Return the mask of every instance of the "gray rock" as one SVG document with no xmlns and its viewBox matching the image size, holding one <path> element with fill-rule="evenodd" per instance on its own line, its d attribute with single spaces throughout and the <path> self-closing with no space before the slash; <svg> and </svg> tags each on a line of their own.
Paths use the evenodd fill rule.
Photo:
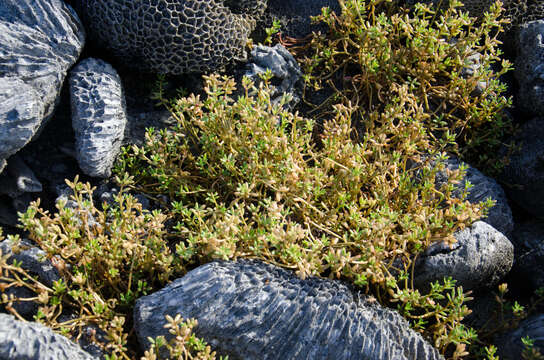
<svg viewBox="0 0 544 360">
<path fill-rule="evenodd" d="M 16 320 L 13 316 L 5 314 L 0 314 L 0 359 L 25 360 L 31 359 L 36 360 L 74 360 L 83 359 L 88 360 L 95 359 L 81 349 L 75 344 L 63 336 L 55 333 L 50 329 L 38 323 L 24 322 Z"/>
<path fill-rule="evenodd" d="M 268 69 L 272 73 L 273 79 L 280 85 L 272 85 L 272 91 L 271 95 L 273 103 L 278 103 L 283 94 L 290 94 L 293 98 L 289 105 L 293 107 L 301 100 L 296 94 L 295 86 L 301 77 L 302 73 L 298 64 L 292 55 L 280 43 L 272 47 L 261 45 L 254 46 L 251 52 L 251 57 L 250 61 L 247 65 L 247 69 L 244 75 L 251 79 L 255 84 L 261 80 L 259 75 L 265 73 Z"/>
<path fill-rule="evenodd" d="M 486 176 L 477 169 L 460 161 L 458 158 L 450 157 L 445 164 L 447 169 L 452 170 L 457 170 L 462 163 L 467 166 L 466 174 L 463 180 L 457 186 L 458 190 L 464 189 L 466 182 L 473 185 L 468 191 L 467 200 L 474 204 L 482 202 L 489 198 L 495 201 L 495 205 L 490 209 L 486 218 L 480 219 L 506 235 L 510 234 L 514 227 L 514 222 L 511 209 L 509 205 L 504 191 L 497 181 L 492 178 Z M 446 174 L 439 174 L 437 180 L 441 183 L 445 183 L 447 180 Z M 456 194 L 460 197 L 460 191 Z"/>
<path fill-rule="evenodd" d="M 503 170 L 500 176 L 499 180 L 505 184 L 505 190 L 509 194 L 511 199 L 528 212 L 537 217 L 544 218 L 544 118 L 534 118 L 521 126 L 519 134 L 515 135 L 512 140 L 518 145 L 520 145 L 521 150 L 510 156 L 509 163 Z"/>
<path fill-rule="evenodd" d="M 36 135 L 53 113 L 67 71 L 77 60 L 84 44 L 84 32 L 81 24 L 74 11 L 61 0 L 2 0 L 0 6 L 0 95 L 0 161 L 15 153 Z"/>
<path fill-rule="evenodd" d="M 489 225 L 481 221 L 477 221 L 472 226 L 454 234 L 457 241 L 452 248 L 442 243 L 435 243 L 428 248 L 419 260 L 414 271 L 414 284 L 418 289 L 426 290 L 430 288 L 429 283 L 437 281 L 442 281 L 444 277 L 451 277 L 457 281 L 457 285 L 462 286 L 465 291 L 494 286 L 509 272 L 513 264 L 514 252 L 512 243 L 501 233 Z"/>
<path fill-rule="evenodd" d="M 519 85 L 518 100 L 521 107 L 526 111 L 534 115 L 539 116 L 544 113 L 544 19 L 527 23 L 520 26 L 517 42 L 517 56 L 515 62 L 515 75 Z"/>
<path fill-rule="evenodd" d="M 261 13 L 266 6 L 266 0 L 224 1 L 220 0 L 143 0 L 136 2 L 132 0 L 76 0 L 79 11 L 86 26 L 91 40 L 114 56 L 120 64 L 143 71 L 177 74 L 219 71 L 236 60 L 246 60 L 245 45 L 255 25 L 254 17 L 244 13 Z"/>
<path fill-rule="evenodd" d="M 0 194 L 5 194 L 15 199 L 25 193 L 42 192 L 42 184 L 36 177 L 34 173 L 25 163 L 19 155 L 14 155 L 9 160 L 6 171 L 0 175 Z"/>
<path fill-rule="evenodd" d="M 51 287 L 54 281 L 60 280 L 60 275 L 57 270 L 47 258 L 45 252 L 34 246 L 29 241 L 21 240 L 16 243 L 9 239 L 0 242 L 0 250 L 3 256 L 8 256 L 8 263 L 12 264 L 15 260 L 20 263 L 22 268 L 29 272 L 31 275 L 35 275 L 44 285 Z M 22 316 L 27 317 L 33 317 L 38 309 L 38 303 L 31 301 L 14 301 L 13 306 L 16 311 Z M 9 287 L 6 292 L 7 295 L 22 299 L 35 297 L 36 295 L 28 289 L 24 287 Z"/>
<path fill-rule="evenodd" d="M 72 122 L 76 137 L 76 157 L 81 168 L 87 175 L 97 177 L 109 177 L 116 157 L 121 149 L 127 119 L 126 108 L 121 80 L 118 74 L 112 66 L 102 60 L 90 58 L 80 62 L 70 73 L 70 83 Z"/>
<path fill-rule="evenodd" d="M 515 248 L 515 260 L 513 270 L 519 279 L 525 279 L 525 284 L 531 287 L 533 291 L 544 286 L 544 222 L 533 220 L 517 225 L 512 234 L 511 239 Z"/>
<path fill-rule="evenodd" d="M 134 313 L 135 329 L 141 344 L 146 347 L 150 344 L 146 337 L 169 336 L 167 329 L 163 328 L 165 315 L 174 316 L 179 313 L 184 319 L 195 318 L 200 322 L 194 331 L 220 353 L 235 359 L 398 359 L 442 359 L 441 355 L 417 333 L 410 329 L 409 324 L 397 312 L 382 307 L 363 295 L 353 292 L 341 282 L 312 278 L 301 280 L 289 271 L 257 261 L 244 261 L 232 262 L 220 261 L 201 266 L 157 292 L 137 300 Z"/>
<path fill-rule="evenodd" d="M 544 314 L 537 314 L 521 322 L 519 327 L 509 332 L 498 337 L 495 342 L 498 349 L 498 353 L 500 359 L 509 360 L 514 360 L 523 359 L 522 354 L 524 347 L 521 338 L 528 336 L 535 341 L 534 344 L 535 349 L 539 349 L 541 353 L 544 352 Z"/>
</svg>

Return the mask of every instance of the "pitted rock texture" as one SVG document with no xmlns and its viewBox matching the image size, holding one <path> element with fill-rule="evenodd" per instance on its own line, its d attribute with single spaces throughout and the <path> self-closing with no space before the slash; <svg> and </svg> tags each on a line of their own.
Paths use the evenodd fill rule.
<svg viewBox="0 0 544 360">
<path fill-rule="evenodd" d="M 145 71 L 176 74 L 219 71 L 236 60 L 246 60 L 246 53 L 244 48 L 256 21 L 249 15 L 243 12 L 256 13 L 262 12 L 266 4 L 266 0 L 246 0 L 240 1 L 204 0 L 76 0 L 77 4 L 91 40 L 99 47 L 107 50 L 122 65 Z"/>
<path fill-rule="evenodd" d="M 495 201 L 495 205 L 490 209 L 487 217 L 482 219 L 483 222 L 487 223 L 505 235 L 507 235 L 514 229 L 514 222 L 512 212 L 504 191 L 500 185 L 492 178 L 486 176 L 477 169 L 466 164 L 454 157 L 450 157 L 445 163 L 446 169 L 451 170 L 457 170 L 462 163 L 468 167 L 464 178 L 457 186 L 457 190 L 455 195 L 460 196 L 460 192 L 468 182 L 473 186 L 468 191 L 467 200 L 474 204 L 485 201 L 488 197 Z M 445 173 L 439 173 L 436 180 L 441 184 L 446 183 L 448 179 Z"/>
<path fill-rule="evenodd" d="M 339 282 L 314 278 L 303 280 L 286 270 L 256 261 L 245 261 L 231 262 L 221 261 L 203 265 L 155 293 L 137 300 L 134 316 L 136 333 L 143 347 L 148 345 L 147 337 L 168 336 L 168 330 L 163 328 L 165 314 L 173 316 L 179 313 L 183 318 L 196 318 L 199 323 L 194 332 L 219 351 L 233 359 L 309 359 L 313 360 L 326 359 L 389 359 L 393 360 L 412 359 L 442 359 L 441 355 L 417 333 L 410 329 L 408 323 L 396 312 L 385 308 L 352 291 L 346 286 Z"/>
<path fill-rule="evenodd" d="M 528 286 L 533 291 L 544 286 L 544 221 L 533 220 L 517 225 L 512 234 L 511 239 L 515 247 L 515 260 L 513 270 L 517 278 L 524 279 L 524 285 Z"/>
<path fill-rule="evenodd" d="M 29 142 L 39 128 L 44 116 L 44 108 L 41 103 L 40 96 L 34 88 L 21 80 L 16 78 L 0 78 L 0 162 L 4 163 L 6 159 L 15 153 Z M 8 26 L 0 22 L 0 33 Z M 0 170 L 2 173 L 3 167 Z"/>
<path fill-rule="evenodd" d="M 72 8 L 60 0 L 2 0 L 0 4 L 0 91 L 2 95 L 0 113 L 0 161 L 15 153 L 32 139 L 52 114 L 68 69 L 75 63 L 83 48 L 85 36 L 82 25 Z M 7 99 L 9 104 L 3 104 Z"/>
<path fill-rule="evenodd" d="M 527 23 L 520 26 L 517 42 L 517 57 L 515 63 L 515 75 L 519 84 L 518 99 L 519 105 L 526 111 L 534 115 L 544 114 L 544 20 L 540 20 Z"/>
<path fill-rule="evenodd" d="M 498 349 L 498 354 L 500 359 L 509 360 L 514 360 L 523 359 L 522 354 L 524 347 L 521 338 L 529 336 L 534 342 L 534 348 L 540 351 L 541 353 L 544 352 L 544 314 L 537 314 L 521 322 L 517 328 L 509 332 L 498 337 L 495 342 Z"/>
<path fill-rule="evenodd" d="M 437 243 L 428 248 L 419 261 L 414 270 L 414 285 L 423 291 L 428 290 L 431 282 L 442 281 L 444 277 L 451 277 L 456 280 L 458 286 L 462 286 L 464 290 L 472 290 L 494 286 L 509 272 L 512 267 L 514 256 L 514 249 L 512 243 L 501 233 L 486 223 L 477 220 L 472 226 L 454 234 L 457 241 L 452 248 L 442 243 Z"/>
<path fill-rule="evenodd" d="M 56 334 L 50 329 L 38 323 L 24 322 L 16 320 L 13 316 L 5 314 L 0 314 L 0 358 L 14 360 L 80 360 L 90 360 L 95 359 L 81 349 L 75 344 L 63 336 Z"/>
<path fill-rule="evenodd" d="M 271 80 L 271 97 L 274 104 L 278 104 L 284 94 L 290 94 L 292 98 L 288 105 L 292 109 L 300 100 L 300 95 L 297 95 L 296 85 L 302 74 L 299 66 L 294 57 L 290 54 L 288 50 L 279 43 L 273 47 L 261 45 L 254 46 L 251 52 L 251 60 L 246 66 L 247 69 L 244 75 L 252 80 L 256 84 L 261 81 L 260 75 L 269 70 L 273 76 Z"/>
<path fill-rule="evenodd" d="M 76 157 L 81 168 L 87 175 L 97 177 L 110 177 L 114 161 L 120 150 L 122 144 L 127 118 L 125 101 L 120 77 L 111 65 L 99 59 L 90 58 L 82 61 L 71 71 L 69 80 L 71 97 L 72 123 L 76 137 Z"/>
<path fill-rule="evenodd" d="M 537 217 L 544 218 L 544 121 L 544 117 L 532 119 L 522 125 L 519 133 L 512 138 L 513 143 L 520 145 L 520 150 L 515 152 L 509 159 L 509 163 L 503 170 L 500 176 L 499 180 L 505 184 L 505 191 L 509 194 L 511 199 L 528 212 Z"/>
</svg>

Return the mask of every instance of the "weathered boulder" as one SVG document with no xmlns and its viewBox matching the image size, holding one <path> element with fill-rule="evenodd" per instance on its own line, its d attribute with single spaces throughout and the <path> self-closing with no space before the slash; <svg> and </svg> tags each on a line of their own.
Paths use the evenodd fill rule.
<svg viewBox="0 0 544 360">
<path fill-rule="evenodd" d="M 417 333 L 410 329 L 409 324 L 397 312 L 383 307 L 364 296 L 354 292 L 341 282 L 312 278 L 302 280 L 289 271 L 257 261 L 242 261 L 234 262 L 220 261 L 201 266 L 157 292 L 137 300 L 134 313 L 135 329 L 141 344 L 146 347 L 150 344 L 147 338 L 162 335 L 168 336 L 168 330 L 163 328 L 165 315 L 181 314 L 182 318 L 196 318 L 199 323 L 194 332 L 223 354 L 235 359 L 394 359 L 442 359 L 441 355 Z"/>
<path fill-rule="evenodd" d="M 82 61 L 71 71 L 69 80 L 71 96 L 72 122 L 76 137 L 76 157 L 81 168 L 87 175 L 97 177 L 110 177 L 114 161 L 120 150 L 122 144 L 127 118 L 125 101 L 120 77 L 111 65 L 99 59 L 90 58 Z"/>
<path fill-rule="evenodd" d="M 521 126 L 520 132 L 516 135 L 512 139 L 515 144 L 520 145 L 520 150 L 511 155 L 509 159 L 509 163 L 503 170 L 500 176 L 499 180 L 505 184 L 505 190 L 509 194 L 511 199 L 528 212 L 537 217 L 544 218 L 544 118 L 541 117 L 532 119 Z"/>
<path fill-rule="evenodd" d="M 17 321 L 13 316 L 5 314 L 0 314 L 0 358 L 14 360 L 76 360 L 83 359 L 88 360 L 95 359 L 81 349 L 75 344 L 63 336 L 55 333 L 50 329 L 38 323 Z"/>
<path fill-rule="evenodd" d="M 539 116 L 544 113 L 544 19 L 526 23 L 520 26 L 517 41 L 517 56 L 515 62 L 515 75 L 519 85 L 518 98 L 518 102 L 522 109 L 534 115 Z"/>
<path fill-rule="evenodd" d="M 53 113 L 67 71 L 76 61 L 82 50 L 85 36 L 82 25 L 73 10 L 61 0 L 5 0 L 0 2 L 0 95 L 0 162 L 15 153 L 32 139 Z"/>
<path fill-rule="evenodd" d="M 6 171 L 0 175 L 0 194 L 5 194 L 15 199 L 25 193 L 42 192 L 42 185 L 34 173 L 26 164 L 20 156 L 16 154 L 9 159 Z"/>
<path fill-rule="evenodd" d="M 246 60 L 246 55 L 244 48 L 255 23 L 253 17 L 243 12 L 260 13 L 266 8 L 266 0 L 225 1 L 220 0 L 143 0 L 136 2 L 132 0 L 76 0 L 76 4 L 88 31 L 90 40 L 99 47 L 107 50 L 122 65 L 144 71 L 177 74 L 217 71 L 237 60 Z"/>
<path fill-rule="evenodd" d="M 464 290 L 472 290 L 480 288 L 493 286 L 510 271 L 513 263 L 514 251 L 512 243 L 501 233 L 486 223 L 477 220 L 472 226 L 454 234 L 457 241 L 452 248 L 442 243 L 436 243 L 430 246 L 419 259 L 414 271 L 414 284 L 418 289 L 426 290 L 430 288 L 429 283 L 437 281 L 442 281 L 444 277 L 451 277 L 456 280 L 458 286 L 462 286 Z"/>
</svg>

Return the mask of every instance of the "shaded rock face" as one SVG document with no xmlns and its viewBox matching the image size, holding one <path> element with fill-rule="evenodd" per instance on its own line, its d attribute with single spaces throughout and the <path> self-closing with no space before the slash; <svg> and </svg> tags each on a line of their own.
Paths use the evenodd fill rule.
<svg viewBox="0 0 544 360">
<path fill-rule="evenodd" d="M 68 69 L 75 63 L 80 54 L 84 44 L 84 33 L 82 25 L 74 11 L 61 0 L 5 0 L 0 3 L 0 92 L 1 96 L 0 103 L 0 161 L 12 155 L 31 140 L 52 114 Z"/>
<path fill-rule="evenodd" d="M 112 66 L 99 59 L 90 58 L 82 61 L 71 71 L 69 78 L 71 94 L 72 124 L 75 132 L 76 140 L 76 156 L 81 169 L 89 176 L 100 177 L 109 177 L 116 157 L 120 151 L 127 121 L 126 106 L 120 77 Z"/>
<path fill-rule="evenodd" d="M 544 113 L 544 19 L 542 20 L 529 22 L 520 26 L 517 42 L 517 57 L 515 63 L 515 75 L 519 85 L 518 100 L 521 108 L 530 113 L 538 116 Z"/>
<path fill-rule="evenodd" d="M 530 221 L 518 225 L 512 234 L 511 238 L 515 248 L 515 259 L 513 271 L 517 274 L 519 279 L 524 279 L 525 285 L 529 285 L 532 291 L 544 286 L 544 221 Z"/>
<path fill-rule="evenodd" d="M 3 256 L 8 256 L 7 262 L 11 264 L 14 261 L 21 263 L 22 268 L 31 274 L 36 276 L 46 286 L 51 287 L 54 281 L 60 280 L 60 275 L 57 270 L 50 261 L 46 257 L 46 253 L 26 240 L 22 240 L 15 244 L 9 239 L 0 242 L 0 250 Z M 38 307 L 37 302 L 25 301 L 15 301 L 13 306 L 18 313 L 25 317 L 31 317 L 36 314 Z M 35 297 L 37 295 L 24 287 L 10 287 L 5 292 L 8 296 L 12 295 L 16 297 L 25 298 Z"/>
<path fill-rule="evenodd" d="M 431 282 L 440 281 L 445 277 L 451 277 L 456 280 L 458 286 L 462 286 L 464 290 L 472 290 L 485 287 L 491 287 L 498 283 L 511 269 L 514 257 L 514 249 L 512 243 L 502 234 L 489 225 L 481 221 L 477 221 L 472 226 L 454 234 L 457 241 L 452 248 L 441 243 L 436 243 L 429 247 L 421 258 L 414 271 L 415 276 L 414 284 L 417 288 L 427 290 Z"/>
<path fill-rule="evenodd" d="M 16 320 L 13 316 L 5 314 L 0 314 L 0 359 L 25 360 L 29 359 L 38 360 L 88 360 L 95 359 L 81 349 L 75 344 L 63 336 L 56 334 L 50 329 L 38 323 L 24 322 Z"/>
<path fill-rule="evenodd" d="M 499 180 L 506 184 L 505 189 L 513 201 L 532 215 L 544 219 L 544 118 L 540 117 L 531 120 L 521 126 L 520 133 L 514 136 L 512 140 L 521 147 L 520 151 L 513 154 L 510 158 L 509 163 L 504 169 Z"/>
<path fill-rule="evenodd" d="M 508 203 L 505 192 L 499 184 L 492 178 L 486 176 L 474 167 L 468 166 L 464 179 L 456 188 L 463 189 L 468 181 L 473 186 L 468 191 L 467 200 L 474 204 L 485 201 L 488 197 L 495 201 L 495 205 L 490 209 L 487 217 L 482 220 L 507 236 L 514 229 L 514 222 L 511 209 Z M 453 157 L 446 160 L 446 168 L 450 170 L 457 170 L 462 163 L 459 159 Z M 439 174 L 437 178 L 437 182 L 445 184 L 448 180 L 446 174 Z"/>
<path fill-rule="evenodd" d="M 528 336 L 535 341 L 534 344 L 535 349 L 539 349 L 541 353 L 544 351 L 544 314 L 538 314 L 525 320 L 520 323 L 519 327 L 509 332 L 498 337 L 495 343 L 498 349 L 498 353 L 500 359 L 511 360 L 515 360 L 522 359 L 522 352 L 524 348 L 521 338 Z"/>
<path fill-rule="evenodd" d="M 179 313 L 183 318 L 196 318 L 199 323 L 195 331 L 221 353 L 235 359 L 399 359 L 443 359 L 420 335 L 409 328 L 409 324 L 398 313 L 380 306 L 361 295 L 355 293 L 342 283 L 314 278 L 302 280 L 290 272 L 274 266 L 255 261 L 221 262 L 203 265 L 155 293 L 137 300 L 134 313 L 135 327 L 140 343 L 144 346 L 150 345 L 146 337 L 168 336 L 168 330 L 163 328 L 165 314 L 173 316 Z"/>
<path fill-rule="evenodd" d="M 225 1 L 215 0 L 77 0 L 76 3 L 88 31 L 90 39 L 99 47 L 107 50 L 122 65 L 144 71 L 175 74 L 216 71 L 222 69 L 236 60 L 246 60 L 244 48 L 255 23 L 249 15 L 243 13 L 244 8 L 253 13 L 264 11 L 266 0 Z M 226 3 L 231 5 L 232 9 L 226 6 Z"/>
</svg>

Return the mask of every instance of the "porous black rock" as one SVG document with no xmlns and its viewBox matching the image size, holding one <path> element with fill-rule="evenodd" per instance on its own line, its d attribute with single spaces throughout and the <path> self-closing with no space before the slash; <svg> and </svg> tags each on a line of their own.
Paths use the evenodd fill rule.
<svg viewBox="0 0 544 360">
<path fill-rule="evenodd" d="M 510 156 L 508 165 L 504 168 L 498 179 L 505 185 L 505 191 L 509 194 L 511 199 L 530 214 L 540 218 L 544 218 L 544 117 L 539 117 L 528 121 L 521 126 L 519 132 L 510 140 L 519 146 L 519 151 L 517 151 Z"/>
<path fill-rule="evenodd" d="M 236 262 L 218 261 L 201 266 L 157 292 L 137 300 L 134 314 L 135 328 L 141 345 L 146 348 L 149 344 L 148 337 L 169 336 L 167 329 L 163 328 L 165 315 L 174 316 L 179 313 L 183 318 L 195 318 L 199 321 L 194 333 L 206 341 L 221 354 L 229 355 L 233 359 L 371 359 L 427 359 L 442 359 L 438 352 L 418 334 L 410 328 L 408 322 L 396 312 L 381 306 L 367 297 L 353 291 L 341 282 L 314 278 L 302 280 L 289 271 L 257 261 L 241 261 Z"/>
<path fill-rule="evenodd" d="M 68 69 L 75 63 L 83 48 L 85 35 L 83 27 L 73 9 L 61 0 L 2 0 L 0 4 L 0 95 L 0 162 L 16 152 L 33 138 L 52 115 Z"/>
<path fill-rule="evenodd" d="M 76 138 L 76 157 L 83 172 L 90 176 L 99 177 L 109 177 L 116 157 L 120 151 L 127 121 L 126 107 L 121 80 L 116 70 L 109 64 L 99 59 L 89 58 L 82 61 L 71 71 L 69 80 L 70 86 L 72 117 L 72 123 Z"/>
<path fill-rule="evenodd" d="M 540 220 L 531 220 L 518 224 L 515 228 L 512 234 L 511 239 L 515 248 L 515 258 L 513 271 L 517 278 L 524 279 L 524 286 L 527 286 L 532 291 L 544 286 L 544 221 Z"/>
<path fill-rule="evenodd" d="M 176 74 L 219 71 L 236 60 L 246 60 L 245 45 L 256 23 L 251 14 L 257 14 L 263 11 L 266 6 L 266 0 L 225 1 L 220 0 L 115 0 L 76 0 L 76 4 L 88 31 L 90 40 L 113 56 L 119 64 L 143 71 Z"/>
<path fill-rule="evenodd" d="M 63 336 L 55 333 L 50 329 L 38 323 L 24 322 L 15 319 L 12 315 L 0 314 L 0 359 L 21 360 L 90 360 L 95 358 L 86 353 L 75 344 Z"/>
<path fill-rule="evenodd" d="M 517 97 L 519 105 L 526 111 L 534 115 L 538 116 L 544 113 L 544 19 L 536 21 L 529 22 L 520 26 L 516 44 L 517 44 L 517 56 L 515 62 L 515 75 L 519 85 L 518 97 Z"/>
<path fill-rule="evenodd" d="M 436 243 L 430 246 L 419 259 L 414 271 L 414 285 L 424 291 L 428 290 L 431 282 L 441 281 L 446 277 L 451 277 L 456 280 L 458 286 L 462 286 L 464 290 L 472 290 L 494 286 L 511 270 L 514 257 L 514 249 L 512 243 L 501 233 L 485 222 L 477 221 L 473 225 L 454 234 L 457 241 L 452 247 L 442 243 Z"/>
</svg>

